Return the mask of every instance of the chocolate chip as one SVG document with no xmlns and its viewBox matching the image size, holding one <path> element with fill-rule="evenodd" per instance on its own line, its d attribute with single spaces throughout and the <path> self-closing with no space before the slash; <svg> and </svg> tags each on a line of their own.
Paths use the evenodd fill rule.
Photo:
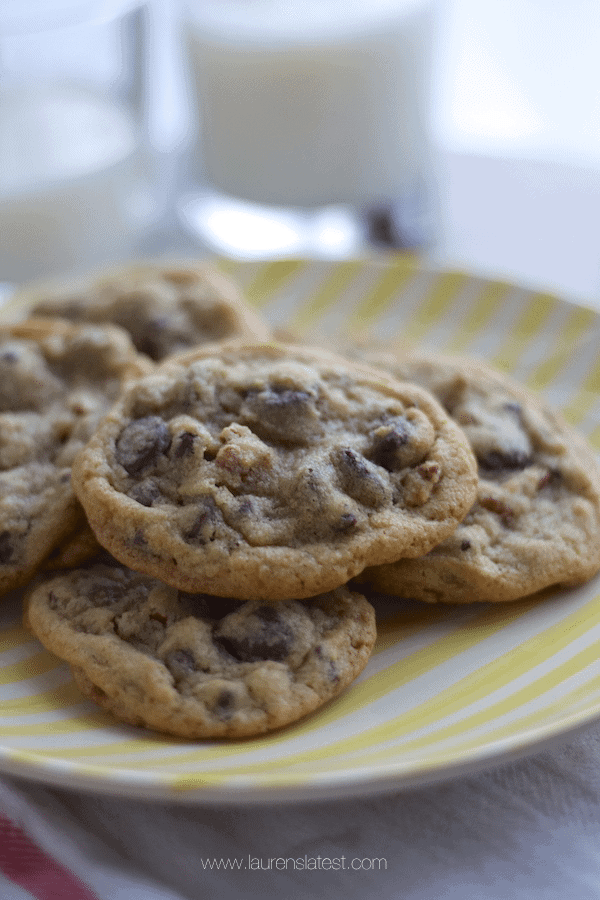
<svg viewBox="0 0 600 900">
<path fill-rule="evenodd" d="M 227 652 L 242 662 L 252 662 L 264 660 L 280 661 L 285 659 L 290 651 L 294 637 L 292 630 L 273 607 L 261 606 L 256 609 L 245 622 L 246 631 L 241 631 L 240 626 L 230 630 L 226 628 L 222 631 L 215 632 L 215 638 Z"/>
<path fill-rule="evenodd" d="M 309 441 L 318 427 L 318 415 L 312 395 L 306 391 L 289 389 L 276 386 L 259 392 L 250 391 L 246 397 L 245 409 L 254 430 L 260 437 L 275 439 L 284 443 L 305 443 Z"/>
<path fill-rule="evenodd" d="M 355 516 L 349 513 L 345 513 L 340 516 L 339 524 L 337 530 L 341 532 L 349 531 L 355 528 L 357 524 L 357 520 Z"/>
<path fill-rule="evenodd" d="M 468 540 L 464 540 L 461 542 L 460 549 L 462 551 L 466 551 L 471 548 L 471 542 Z"/>
<path fill-rule="evenodd" d="M 161 492 L 156 483 L 150 480 L 146 480 L 133 486 L 129 493 L 130 497 L 140 504 L 146 507 L 152 507 L 155 502 L 161 498 Z"/>
<path fill-rule="evenodd" d="M 517 402 L 508 402 L 503 405 L 503 409 L 515 415 L 520 418 L 522 411 L 522 406 Z"/>
<path fill-rule="evenodd" d="M 122 584 L 109 578 L 97 577 L 93 579 L 90 579 L 86 586 L 86 597 L 97 607 L 106 607 L 114 604 L 123 599 L 124 589 Z"/>
<path fill-rule="evenodd" d="M 53 591 L 48 591 L 48 603 L 50 610 L 56 611 L 60 605 L 58 597 L 56 595 Z"/>
<path fill-rule="evenodd" d="M 255 514 L 254 506 L 252 500 L 246 497 L 241 499 L 237 507 L 237 514 L 242 517 L 251 516 Z"/>
<path fill-rule="evenodd" d="M 198 513 L 191 527 L 182 535 L 187 542 L 204 545 L 214 539 L 215 533 L 215 526 L 219 518 L 219 512 L 212 497 L 206 497 L 203 502 L 199 507 Z"/>
<path fill-rule="evenodd" d="M 339 682 L 340 676 L 335 662 L 327 655 L 323 651 L 323 646 L 319 644 L 314 647 L 313 654 L 323 663 L 327 663 L 326 674 L 328 679 L 334 683 Z"/>
<path fill-rule="evenodd" d="M 145 354 L 155 361 L 159 361 L 162 356 L 161 347 L 157 342 L 155 337 L 149 334 L 145 334 L 138 337 L 134 342 L 137 350 L 141 353 Z"/>
<path fill-rule="evenodd" d="M 115 456 L 118 463 L 131 475 L 138 474 L 144 469 L 156 463 L 160 454 L 165 454 L 171 444 L 171 435 L 165 422 L 159 416 L 148 416 L 132 422 L 124 428 L 116 442 Z"/>
<path fill-rule="evenodd" d="M 173 676 L 177 680 L 187 677 L 197 671 L 195 660 L 191 652 L 184 649 L 179 649 L 169 653 L 165 659 L 165 664 Z"/>
<path fill-rule="evenodd" d="M 14 549 L 11 539 L 11 535 L 9 531 L 0 532 L 0 564 L 8 564 L 13 557 Z"/>
<path fill-rule="evenodd" d="M 410 438 L 411 429 L 408 422 L 405 418 L 399 417 L 389 424 L 393 425 L 386 434 L 375 437 L 373 449 L 370 457 L 374 463 L 391 472 L 403 466 L 398 457 L 398 451 L 407 444 Z"/>
<path fill-rule="evenodd" d="M 193 448 L 196 437 L 195 435 L 189 432 L 184 432 L 180 437 L 179 441 L 175 450 L 174 455 L 175 459 L 181 459 L 193 454 Z"/>
<path fill-rule="evenodd" d="M 548 486 L 555 486 L 561 483 L 562 479 L 562 473 L 556 469 L 550 469 L 539 479 L 537 487 L 539 491 Z"/>
<path fill-rule="evenodd" d="M 332 683 L 336 683 L 340 681 L 340 676 L 336 665 L 334 661 L 330 659 L 328 662 L 327 671 L 327 676 Z"/>
<path fill-rule="evenodd" d="M 227 719 L 231 717 L 232 713 L 235 708 L 236 702 L 235 694 L 231 691 L 227 690 L 223 690 L 219 695 L 213 707 L 213 712 L 218 718 Z"/>
<path fill-rule="evenodd" d="M 15 351 L 9 350 L 0 354 L 0 361 L 7 364 L 11 365 L 19 361 L 19 355 Z"/>
<path fill-rule="evenodd" d="M 264 622 L 277 622 L 281 620 L 280 613 L 272 606 L 265 605 L 256 608 L 252 614 Z"/>
<path fill-rule="evenodd" d="M 392 206 L 376 206 L 367 210 L 363 215 L 366 227 L 367 236 L 369 243 L 378 246 L 397 248 L 402 248 L 406 246 L 403 238 L 399 233 L 397 225 L 397 215 L 395 218 Z"/>
<path fill-rule="evenodd" d="M 142 530 L 140 529 L 136 529 L 132 541 L 132 545 L 135 547 L 147 547 L 147 540 Z"/>
<path fill-rule="evenodd" d="M 168 324 L 168 319 L 163 316 L 146 322 L 146 330 L 139 334 L 134 336 L 134 342 L 137 349 L 141 352 L 149 356 L 155 361 L 159 361 L 164 355 L 164 341 L 162 332 Z"/>
<path fill-rule="evenodd" d="M 200 593 L 191 593 L 182 591 L 178 591 L 178 601 L 186 614 L 192 615 L 201 618 L 219 620 L 233 612 L 241 606 L 245 601 L 230 598 L 218 597 Z"/>
<path fill-rule="evenodd" d="M 506 451 L 496 450 L 491 450 L 485 454 L 477 454 L 479 466 L 483 469 L 496 472 L 507 470 L 515 471 L 522 470 L 533 463 L 532 455 L 518 449 L 514 449 Z"/>
<path fill-rule="evenodd" d="M 349 448 L 340 448 L 332 453 L 332 459 L 338 475 L 342 489 L 352 498 L 369 507 L 381 507 L 389 497 L 389 489 L 375 470 L 364 457 Z"/>
</svg>

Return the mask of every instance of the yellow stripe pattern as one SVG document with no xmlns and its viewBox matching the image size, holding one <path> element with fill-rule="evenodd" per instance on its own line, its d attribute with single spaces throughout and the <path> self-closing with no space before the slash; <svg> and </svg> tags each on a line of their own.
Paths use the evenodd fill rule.
<svg viewBox="0 0 600 900">
<path fill-rule="evenodd" d="M 188 800 L 240 798 L 262 799 L 344 795 L 357 790 L 422 783 L 449 773 L 517 755 L 600 716 L 600 579 L 575 590 L 553 591 L 512 604 L 455 608 L 407 604 L 381 620 L 376 648 L 366 671 L 344 694 L 313 715 L 280 732 L 240 742 L 187 742 L 122 725 L 79 695 L 66 665 L 38 646 L 21 625 L 18 600 L 0 607 L 0 770 L 58 784 L 138 796 Z M 426 271 L 415 256 L 402 255 L 389 262 L 280 260 L 266 263 L 219 262 L 222 269 L 245 285 L 247 298 L 261 310 L 290 310 L 286 327 L 306 339 L 324 323 L 330 323 L 332 343 L 338 326 L 357 336 L 380 326 L 392 338 L 412 346 L 435 340 L 443 351 L 486 356 L 492 363 L 550 398 L 559 398 L 568 419 L 584 428 L 593 446 L 600 451 L 600 316 L 591 310 L 570 306 L 558 298 L 459 273 Z"/>
</svg>

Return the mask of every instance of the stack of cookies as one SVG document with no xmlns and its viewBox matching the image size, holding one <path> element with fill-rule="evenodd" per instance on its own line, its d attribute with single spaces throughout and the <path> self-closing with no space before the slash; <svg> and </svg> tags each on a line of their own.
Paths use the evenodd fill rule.
<svg viewBox="0 0 600 900">
<path fill-rule="evenodd" d="M 524 390 L 470 361 L 397 358 L 388 354 L 337 355 L 318 348 L 276 342 L 232 287 L 204 267 L 173 268 L 147 265 L 115 274 L 39 303 L 34 320 L 0 330 L 0 461 L 0 574 L 4 591 L 27 581 L 25 621 L 46 647 L 68 662 L 81 692 L 125 722 L 191 738 L 253 736 L 289 723 L 324 704 L 351 683 L 367 664 L 376 636 L 372 591 L 432 601 L 511 600 L 551 584 L 583 582 L 600 568 L 600 473 L 593 453 L 557 416 Z"/>
</svg>

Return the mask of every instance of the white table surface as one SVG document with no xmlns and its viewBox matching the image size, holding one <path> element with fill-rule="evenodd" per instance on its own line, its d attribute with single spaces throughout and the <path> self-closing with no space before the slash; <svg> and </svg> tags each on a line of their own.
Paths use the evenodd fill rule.
<svg viewBox="0 0 600 900">
<path fill-rule="evenodd" d="M 0 812 L 11 817 L 43 848 L 78 874 L 102 900 L 255 897 L 401 898 L 405 900 L 502 900 L 521 898 L 589 900 L 600 897 L 600 724 L 524 760 L 435 786 L 363 800 L 267 808 L 189 808 L 83 795 L 4 778 L 0 780 Z M 516 2 L 457 0 L 448 19 L 453 49 L 442 71 L 453 76 L 439 91 L 446 98 L 439 116 L 439 137 L 444 146 L 442 187 L 444 231 L 434 256 L 438 262 L 533 285 L 600 308 L 600 176 L 599 77 L 600 15 L 597 4 L 581 1 L 520 0 Z M 215 872 L 206 869 L 206 858 L 245 858 L 249 854 L 260 858 L 312 856 L 386 858 L 387 869 L 367 872 Z M 31 896 L 0 874 L 0 897 L 17 900 Z M 540 57 L 546 58 L 544 77 L 540 76 Z M 472 51 L 474 34 L 479 52 Z"/>
</svg>

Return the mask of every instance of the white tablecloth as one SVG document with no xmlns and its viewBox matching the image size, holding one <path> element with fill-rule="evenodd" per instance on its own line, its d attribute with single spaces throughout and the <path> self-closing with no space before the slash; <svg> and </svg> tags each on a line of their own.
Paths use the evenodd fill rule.
<svg viewBox="0 0 600 900">
<path fill-rule="evenodd" d="M 267 807 L 200 808 L 88 796 L 6 780 L 0 781 L 0 896 L 5 900 L 24 900 L 30 896 L 65 900 L 198 900 L 202 898 L 326 897 L 330 900 L 375 897 L 398 900 L 591 900 L 600 897 L 600 726 L 593 726 L 570 740 L 526 760 L 426 788 L 361 800 Z M 299 859 L 306 867 L 319 857 L 346 862 L 344 870 L 294 869 Z M 35 892 L 37 873 L 43 886 L 56 885 L 56 893 Z M 2 815 L 24 832 L 3 832 Z M 268 862 L 278 858 L 288 860 L 279 871 Z M 250 859 L 259 860 L 263 870 L 250 868 Z M 219 860 L 240 870 L 216 868 Z M 45 852 L 35 855 L 26 838 Z M 25 876 L 14 873 L 25 860 Z"/>
</svg>

